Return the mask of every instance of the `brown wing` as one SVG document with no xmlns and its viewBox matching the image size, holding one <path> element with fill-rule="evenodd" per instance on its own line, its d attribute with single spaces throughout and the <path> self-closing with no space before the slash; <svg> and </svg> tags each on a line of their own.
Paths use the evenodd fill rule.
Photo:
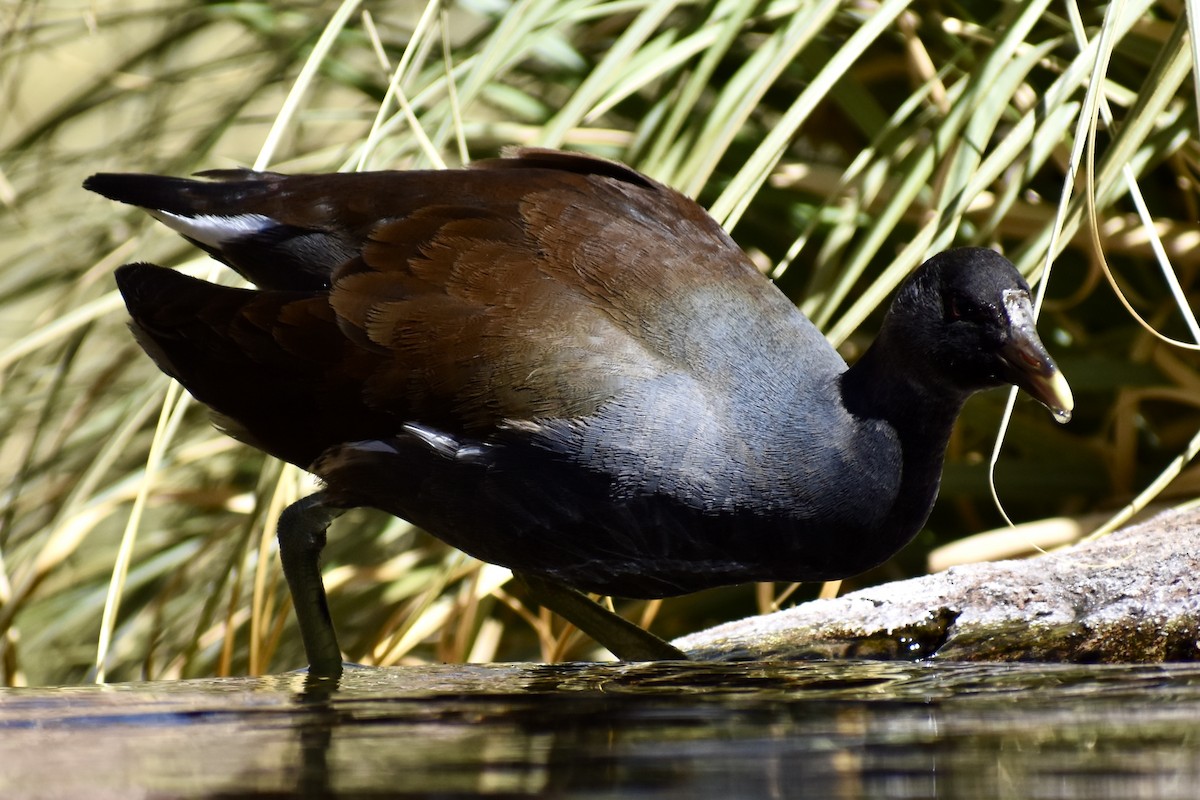
<svg viewBox="0 0 1200 800">
<path fill-rule="evenodd" d="M 231 248 L 246 275 L 271 271 L 279 285 L 290 285 L 277 254 L 308 254 L 308 276 L 327 270 L 329 289 L 313 286 L 307 277 L 291 290 L 236 291 L 148 267 L 127 268 L 121 285 L 145 348 L 195 395 L 230 420 L 231 433 L 302 466 L 335 443 L 391 436 L 406 422 L 480 436 L 506 423 L 584 418 L 609 401 L 642 402 L 634 386 L 666 375 L 703 383 L 705 403 L 720 403 L 740 386 L 750 398 L 771 397 L 771 381 L 796 382 L 782 373 L 819 333 L 766 281 L 712 219 L 691 201 L 619 164 L 549 151 L 523 151 L 519 157 L 485 162 L 469 170 L 259 178 L 223 184 L 238 200 L 206 199 L 206 211 L 193 211 L 186 224 L 203 223 L 213 248 Z M 812 349 L 838 368 L 837 356 L 822 342 Z M 774 356 L 747 358 L 750 348 L 778 347 Z M 328 261 L 343 250 L 352 253 L 335 268 Z"/>
<path fill-rule="evenodd" d="M 347 336 L 380 354 L 380 367 L 366 383 L 366 402 L 406 417 L 463 430 L 485 429 L 506 420 L 585 417 L 631 383 L 673 370 L 701 375 L 722 373 L 739 355 L 712 336 L 726 330 L 746 338 L 762 335 L 763 312 L 795 314 L 714 221 L 693 202 L 618 165 L 566 154 L 534 152 L 528 159 L 485 163 L 487 203 L 474 196 L 469 205 L 433 204 L 373 229 L 360 257 L 336 271 L 329 299 Z M 736 315 L 736 325 L 712 324 L 720 316 Z M 589 171 L 600 164 L 613 174 Z"/>
</svg>

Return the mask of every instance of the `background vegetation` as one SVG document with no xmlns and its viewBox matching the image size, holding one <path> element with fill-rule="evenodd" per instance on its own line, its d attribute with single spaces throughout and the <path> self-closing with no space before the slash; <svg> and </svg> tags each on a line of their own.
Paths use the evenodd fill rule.
<svg viewBox="0 0 1200 800">
<path fill-rule="evenodd" d="M 1178 301 L 1196 293 L 1199 250 L 1194 40 L 1184 2 L 1013 2 L 772 0 L 521 0 L 229 3 L 20 0 L 0 7 L 0 522 L 0 680 L 11 685 L 278 671 L 303 663 L 273 543 L 273 518 L 290 498 L 309 490 L 303 477 L 216 433 L 204 410 L 180 395 L 133 344 L 110 275 L 120 262 L 146 260 L 231 279 L 144 215 L 82 192 L 81 179 L 100 169 L 177 173 L 242 164 L 292 171 L 456 165 L 517 142 L 582 149 L 623 160 L 697 197 L 852 360 L 870 339 L 889 291 L 929 253 L 958 243 L 997 246 L 1034 278 L 1053 257 L 1040 328 L 1076 391 L 1076 418 L 1065 428 L 1028 400 L 1017 401 L 995 471 L 997 492 L 1016 521 L 1118 510 L 1191 447 L 1200 422 L 1196 353 L 1162 341 L 1135 323 L 1105 279 L 1106 262 L 1135 311 L 1169 336 L 1198 341 Z M 326 556 L 326 579 L 347 655 L 368 663 L 581 657 L 591 645 L 525 604 L 503 570 L 481 566 L 395 519 L 358 511 L 335 523 Z M 930 548 L 1002 523 L 986 481 L 1006 396 L 996 391 L 971 401 L 952 441 L 942 498 L 918 543 L 857 584 L 921 572 Z M 618 604 L 669 637 L 773 605 L 788 587 L 735 587 L 654 604 Z M 1168 486 L 1168 503 L 1197 494 L 1194 470 Z"/>
</svg>

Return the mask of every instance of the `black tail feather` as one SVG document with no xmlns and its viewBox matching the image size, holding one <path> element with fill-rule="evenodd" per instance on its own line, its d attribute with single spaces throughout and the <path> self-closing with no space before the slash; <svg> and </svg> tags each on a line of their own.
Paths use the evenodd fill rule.
<svg viewBox="0 0 1200 800">
<path fill-rule="evenodd" d="M 283 214 L 278 189 L 279 175 L 245 170 L 223 170 L 204 173 L 205 180 L 142 174 L 98 173 L 87 178 L 82 186 L 111 200 L 146 209 L 184 237 L 261 288 L 287 290 L 318 290 L 328 287 L 333 269 L 356 254 L 338 235 L 318 228 L 278 221 Z M 201 216 L 233 222 L 248 215 L 258 215 L 270 221 L 265 225 L 243 229 L 236 224 L 229 225 L 228 233 L 201 241 L 189 235 L 188 225 L 167 215 L 192 220 Z"/>
<path fill-rule="evenodd" d="M 336 358 L 336 352 L 320 352 L 316 348 L 289 346 L 286 327 L 278 321 L 298 303 L 321 309 L 324 299 L 311 293 L 255 290 L 216 285 L 154 264 L 136 263 L 119 267 L 114 275 L 131 317 L 130 327 L 140 345 L 163 371 L 177 380 L 198 400 L 216 412 L 230 435 L 303 468 L 340 437 L 339 427 L 364 415 L 323 402 L 329 370 L 322 360 Z M 330 317 L 327 330 L 323 318 L 314 323 L 325 340 L 338 340 L 336 325 Z"/>
<path fill-rule="evenodd" d="M 98 173 L 86 179 L 82 187 L 88 190 L 97 193 L 111 200 L 147 209 L 165 211 L 176 214 L 193 215 L 199 213 L 210 213 L 210 202 L 195 190 L 199 186 L 205 186 L 202 182 L 188 179 L 144 174 L 132 174 Z"/>
</svg>

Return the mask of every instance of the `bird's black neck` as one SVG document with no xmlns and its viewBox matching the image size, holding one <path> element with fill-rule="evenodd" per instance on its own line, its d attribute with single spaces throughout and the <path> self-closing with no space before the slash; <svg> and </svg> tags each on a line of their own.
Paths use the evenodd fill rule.
<svg viewBox="0 0 1200 800">
<path fill-rule="evenodd" d="M 861 358 L 842 375 L 841 386 L 845 407 L 864 424 L 882 424 L 891 429 L 899 440 L 902 453 L 902 478 L 898 499 L 888 516 L 893 535 L 914 535 L 925 522 L 938 490 L 946 448 L 954 423 L 968 394 L 952 390 L 938 392 L 912 372 L 912 362 L 919 361 L 901 345 L 894 344 L 885 330 Z"/>
</svg>

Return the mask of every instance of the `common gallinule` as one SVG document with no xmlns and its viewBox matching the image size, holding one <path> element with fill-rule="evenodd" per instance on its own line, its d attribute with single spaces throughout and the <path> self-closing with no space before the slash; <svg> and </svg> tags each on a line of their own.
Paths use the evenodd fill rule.
<svg viewBox="0 0 1200 800">
<path fill-rule="evenodd" d="M 279 545 L 311 668 L 320 675 L 340 673 L 341 659 L 317 565 L 328 523 L 344 509 L 366 505 L 402 517 L 478 558 L 512 568 L 545 594 L 563 587 L 628 597 L 660 597 L 745 581 L 813 581 L 851 576 L 887 560 L 920 530 L 936 497 L 948 435 L 967 396 L 979 390 L 1016 383 L 1064 420 L 1073 408 L 1069 387 L 1036 335 L 1027 282 L 1005 258 L 985 248 L 956 249 L 932 257 L 901 285 L 873 345 L 850 369 L 816 329 L 695 202 L 621 164 L 565 152 L 525 149 L 463 169 L 289 176 L 240 170 L 202 173 L 205 180 L 122 174 L 95 174 L 84 186 L 116 201 L 138 205 L 259 287 L 223 287 L 150 264 L 127 264 L 115 273 L 138 341 L 159 366 L 215 412 L 230 435 L 318 475 L 326 488 L 286 509 L 279 523 Z M 648 634 L 630 644 L 587 614 L 608 614 L 561 591 L 552 599 L 621 657 L 680 655 Z"/>
</svg>

